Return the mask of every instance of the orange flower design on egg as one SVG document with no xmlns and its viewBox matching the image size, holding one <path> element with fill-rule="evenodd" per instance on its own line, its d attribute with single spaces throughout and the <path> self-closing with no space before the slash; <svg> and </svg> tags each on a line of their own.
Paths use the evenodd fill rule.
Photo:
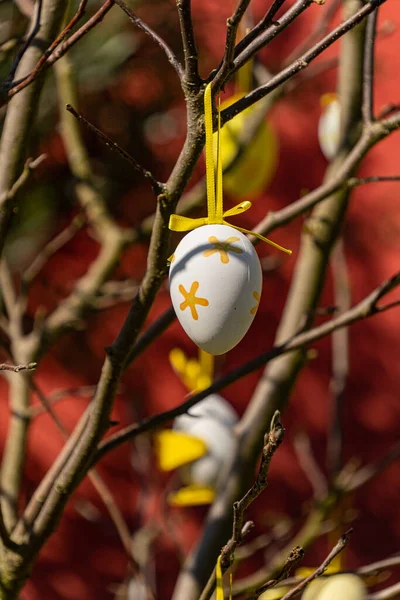
<svg viewBox="0 0 400 600">
<path fill-rule="evenodd" d="M 260 300 L 260 294 L 256 291 L 254 291 L 253 294 L 253 296 L 257 303 L 253 308 L 251 308 L 250 312 L 253 316 L 255 314 L 258 308 Z"/>
<path fill-rule="evenodd" d="M 180 305 L 180 310 L 183 311 L 187 309 L 185 308 L 190 308 L 192 318 L 197 321 L 198 319 L 198 313 L 195 305 L 204 306 L 209 306 L 209 301 L 204 298 L 196 297 L 196 292 L 198 291 L 199 285 L 199 281 L 194 281 L 192 284 L 189 292 L 187 292 L 182 284 L 179 285 L 179 292 L 184 296 L 184 301 Z"/>
<path fill-rule="evenodd" d="M 207 257 L 211 256 L 215 253 L 219 253 L 222 264 L 229 264 L 229 257 L 228 253 L 230 252 L 238 254 L 242 254 L 243 250 L 232 245 L 233 241 L 234 242 L 240 241 L 240 238 L 233 236 L 229 237 L 224 241 L 220 241 L 214 236 L 209 236 L 208 241 L 214 245 L 213 249 L 206 250 L 203 252 L 203 256 Z"/>
</svg>

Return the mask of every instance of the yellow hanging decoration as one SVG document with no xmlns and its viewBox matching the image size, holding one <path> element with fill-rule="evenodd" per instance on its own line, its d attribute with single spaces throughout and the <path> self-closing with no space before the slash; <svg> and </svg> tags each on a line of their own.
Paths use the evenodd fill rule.
<svg viewBox="0 0 400 600">
<path fill-rule="evenodd" d="M 199 392 L 209 387 L 212 382 L 214 366 L 214 356 L 200 349 L 199 350 L 199 356 L 198 360 L 192 359 L 188 359 L 180 348 L 175 348 L 170 351 L 169 356 L 170 363 L 173 368 L 187 389 L 191 392 Z"/>
<path fill-rule="evenodd" d="M 224 600 L 224 594 L 223 581 L 221 563 L 221 556 L 219 556 L 217 560 L 216 569 L 216 600 Z"/>
<path fill-rule="evenodd" d="M 226 211 L 223 210 L 222 177 L 222 160 L 217 161 L 217 186 L 215 186 L 214 156 L 213 141 L 213 127 L 212 104 L 211 83 L 206 86 L 204 97 L 205 119 L 205 133 L 206 137 L 205 148 L 206 175 L 207 207 L 208 217 L 199 218 L 190 218 L 175 214 L 171 215 L 169 222 L 169 228 L 174 231 L 190 231 L 204 225 L 219 224 L 224 224 L 244 233 L 252 235 L 280 250 L 290 255 L 293 252 L 281 246 L 259 234 L 232 224 L 226 221 L 225 218 L 238 215 L 248 210 L 251 206 L 250 201 L 245 201 Z M 220 157 L 220 137 L 218 137 L 217 153 Z M 220 110 L 218 110 L 218 132 L 220 129 Z"/>
</svg>

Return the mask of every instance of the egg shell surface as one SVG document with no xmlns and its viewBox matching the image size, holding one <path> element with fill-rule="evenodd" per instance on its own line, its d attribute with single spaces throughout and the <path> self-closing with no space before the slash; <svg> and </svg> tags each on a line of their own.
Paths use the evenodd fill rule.
<svg viewBox="0 0 400 600">
<path fill-rule="evenodd" d="M 216 482 L 222 466 L 225 462 L 233 454 L 235 442 L 232 430 L 211 419 L 198 418 L 193 420 L 198 422 L 191 429 L 190 434 L 202 440 L 207 446 L 208 452 L 205 456 L 179 469 L 183 481 L 187 484 L 192 484 L 214 486 Z"/>
<path fill-rule="evenodd" d="M 171 258 L 170 277 L 170 292 L 173 305 L 179 321 L 187 334 L 200 348 L 213 355 L 224 354 L 237 345 L 247 332 L 256 314 L 261 295 L 262 285 L 262 273 L 259 259 L 251 243 L 240 231 L 226 225 L 205 225 L 190 232 L 182 239 Z"/>
<path fill-rule="evenodd" d="M 326 108 L 320 118 L 318 126 L 318 137 L 321 150 L 327 160 L 331 160 L 336 154 L 338 150 L 340 141 L 340 125 L 341 111 L 339 102 L 334 99 Z"/>
<path fill-rule="evenodd" d="M 233 408 L 224 398 L 217 394 L 212 394 L 206 398 L 191 408 L 190 408 L 188 413 L 177 417 L 174 422 L 173 429 L 182 431 L 189 433 L 191 429 L 199 418 L 206 418 L 215 420 L 226 427 L 231 428 L 238 422 L 238 416 L 236 412 Z"/>
<path fill-rule="evenodd" d="M 302 600 L 334 600 L 342 598 L 348 600 L 362 600 L 367 594 L 367 589 L 362 579 L 356 575 L 347 573 L 343 573 L 312 582 L 306 589 L 302 596 Z"/>
</svg>

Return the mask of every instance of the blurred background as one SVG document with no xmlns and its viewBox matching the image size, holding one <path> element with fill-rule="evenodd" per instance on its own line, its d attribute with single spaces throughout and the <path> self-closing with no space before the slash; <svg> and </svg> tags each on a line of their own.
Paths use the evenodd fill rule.
<svg viewBox="0 0 400 600">
<path fill-rule="evenodd" d="M 69 52 L 80 97 L 75 108 L 164 182 L 171 171 L 184 141 L 186 122 L 184 101 L 176 74 L 159 48 L 116 7 Z M 132 540 L 133 553 L 161 600 L 169 599 L 181 565 L 201 531 L 207 508 L 170 508 L 165 501 L 172 479 L 157 470 L 151 435 L 144 435 L 109 454 L 97 467 L 125 518 Z M 235 576 L 239 578 L 257 569 L 299 528 L 313 501 L 313 491 L 295 450 L 295 439 L 306 432 L 320 469 L 326 473 L 326 444 L 332 397 L 330 386 L 332 371 L 331 339 L 316 343 L 313 355 L 300 376 L 282 419 L 288 433 L 272 464 L 268 488 L 252 506 L 249 517 L 257 524 L 249 540 L 267 534 L 277 539 L 248 558 Z M 127 597 L 125 585 L 133 570 L 111 518 L 93 485 L 86 479 L 74 494 L 58 528 L 45 547 L 21 596 L 25 600 L 104 600 Z M 399 439 L 400 348 L 398 311 L 390 311 L 350 328 L 350 368 L 345 391 L 343 421 L 345 461 L 353 458 L 360 466 L 386 454 Z M 135 290 L 145 271 L 148 239 L 148 229 L 135 244 L 127 248 L 112 277 L 116 293 L 99 294 L 91 312 L 78 330 L 61 338 L 43 358 L 36 375 L 37 384 L 48 397 L 57 400 L 55 410 L 67 429 L 71 430 L 90 399 L 104 359 L 104 348 L 114 340 L 125 318 Z M 321 183 L 327 164 L 319 146 L 317 133 L 323 95 L 336 89 L 338 47 L 336 43 L 273 103 L 266 118 L 278 142 L 278 162 L 275 175 L 241 220 L 242 227 L 253 228 L 269 211 L 284 207 Z M 75 186 L 60 131 L 60 109 L 53 70 L 49 70 L 27 156 L 47 155 L 25 189 L 5 250 L 15 277 L 24 272 L 40 250 L 79 214 Z M 353 305 L 399 268 L 400 213 L 398 199 L 399 182 L 361 186 L 354 191 L 342 235 L 349 272 Z M 123 377 L 112 418 L 124 425 L 182 403 L 187 391 L 168 363 L 170 349 L 180 347 L 193 358 L 198 351 L 176 322 L 132 364 Z M 355 530 L 342 561 L 348 570 L 399 551 L 400 521 L 399 511 L 400 467 L 398 460 L 348 500 L 343 512 Z M 216 365 L 220 375 L 271 347 L 295 264 L 303 218 L 274 233 L 273 239 L 294 251 L 290 258 L 261 243 L 257 248 L 265 272 L 260 309 L 245 339 Z M 134 229 L 154 212 L 156 200 L 148 183 L 85 128 L 81 130 L 89 155 L 94 178 L 112 216 L 123 227 Z M 99 252 L 99 243 L 85 222 L 70 240 L 50 258 L 31 285 L 26 319 L 28 328 L 38 310 L 48 314 L 67 296 Z M 400 5 L 390 0 L 380 10 L 377 45 L 375 101 L 377 109 L 400 101 Z M 226 19 L 232 12 L 233 2 L 193 0 L 193 17 L 203 77 L 219 64 L 224 48 Z M 35 396 L 32 404 L 38 407 L 29 432 L 29 448 L 23 492 L 28 499 L 64 444 L 62 436 Z M 254 71 L 278 72 L 285 60 L 311 32 L 322 8 L 315 5 L 258 55 Z M 135 1 L 135 11 L 182 56 L 177 12 L 173 0 Z M 0 80 L 6 77 L 28 20 L 12 1 L 0 2 Z M 361 175 L 399 175 L 399 132 L 374 148 L 362 166 Z M 258 381 L 261 370 L 224 389 L 223 395 L 241 416 Z M 303 565 L 316 567 L 329 551 L 329 536 L 322 536 L 308 551 Z M 7 383 L 1 380 L 0 444 L 4 445 L 8 416 Z M 148 318 L 148 326 L 171 304 L 165 282 Z M 331 279 L 327 280 L 320 309 L 334 305 Z M 265 13 L 265 1 L 253 0 L 252 17 L 256 23 Z M 188 189 L 198 183 L 204 175 L 204 163 L 200 160 Z M 89 18 L 102 3 L 91 1 L 84 19 Z M 227 86 L 223 100 L 234 92 L 233 84 Z M 172 234 L 171 253 L 180 238 Z M 238 201 L 226 194 L 227 207 Z M 6 110 L 0 108 L 0 126 Z M 336 13 L 330 26 L 340 20 Z"/>
</svg>

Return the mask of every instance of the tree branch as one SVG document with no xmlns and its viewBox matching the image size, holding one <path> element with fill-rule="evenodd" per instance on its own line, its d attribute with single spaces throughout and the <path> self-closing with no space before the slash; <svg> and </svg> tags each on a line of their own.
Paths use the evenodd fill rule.
<svg viewBox="0 0 400 600">
<path fill-rule="evenodd" d="M 0 145 L 0 255 L 2 251 L 14 208 L 13 202 L 7 199 L 7 195 L 20 175 L 25 156 L 28 141 L 43 83 L 41 79 L 17 99 L 12 102 L 8 108 L 4 123 Z M 65 2 L 61 0 L 43 0 L 42 9 L 41 28 L 26 51 L 21 59 L 15 77 L 22 78 L 33 69 L 42 54 L 43 43 L 54 36 L 58 30 L 62 20 L 65 8 Z"/>
<path fill-rule="evenodd" d="M 363 121 L 365 125 L 370 125 L 374 120 L 374 100 L 373 102 L 374 92 L 373 86 L 374 78 L 374 65 L 375 41 L 377 29 L 378 9 L 371 13 L 367 20 L 364 57 L 364 63 L 363 68 L 364 72 L 363 89 L 362 109 Z"/>
<path fill-rule="evenodd" d="M 198 54 L 193 27 L 191 11 L 191 0 L 177 0 L 177 8 L 179 17 L 181 34 L 185 61 L 185 69 L 184 80 L 186 85 L 191 86 L 199 86 L 201 82 L 201 79 L 198 72 Z"/>
<path fill-rule="evenodd" d="M 221 123 L 223 124 L 265 96 L 277 87 L 305 68 L 327 48 L 360 23 L 379 6 L 386 2 L 386 0 L 369 0 L 369 2 L 361 6 L 357 12 L 353 14 L 336 28 L 290 65 L 273 77 L 265 84 L 257 88 L 230 106 L 221 113 Z M 243 65 L 251 56 L 247 56 L 247 51 L 236 58 L 234 64 L 235 71 Z M 258 47 L 253 51 L 255 52 L 259 49 Z"/>
<path fill-rule="evenodd" d="M 63 55 L 67 53 L 71 47 L 99 23 L 100 23 L 107 13 L 114 5 L 113 0 L 106 0 L 101 8 L 79 29 L 66 40 L 65 37 L 71 28 L 69 23 L 60 35 L 56 39 L 53 43 L 54 47 L 50 55 L 45 52 L 46 58 L 45 60 L 41 57 L 38 62 L 32 65 L 29 72 L 22 77 L 20 83 L 11 88 L 5 96 L 1 98 L 0 106 L 8 101 L 17 94 L 37 80 L 42 71 L 47 69 L 60 59 Z"/>
<path fill-rule="evenodd" d="M 71 105 L 67 103 L 65 108 L 69 112 L 80 122 L 82 123 L 104 143 L 110 149 L 118 154 L 146 179 L 149 180 L 155 194 L 158 195 L 163 193 L 164 189 L 163 185 L 155 179 L 151 172 L 146 169 L 141 165 L 128 153 L 97 128 L 74 109 Z"/>
<path fill-rule="evenodd" d="M 158 415 L 149 418 L 140 423 L 128 426 L 102 442 L 94 458 L 94 462 L 98 461 L 108 452 L 123 443 L 145 432 L 156 428 L 175 419 L 176 417 L 186 413 L 193 406 L 208 396 L 217 392 L 252 372 L 281 355 L 286 354 L 292 351 L 301 349 L 321 338 L 325 337 L 340 328 L 346 327 L 359 320 L 387 310 L 387 306 L 376 306 L 380 299 L 395 288 L 400 285 L 400 271 L 397 274 L 383 283 L 359 303 L 348 311 L 326 323 L 312 329 L 298 333 L 287 340 L 218 379 L 209 387 L 203 391 L 194 395 L 177 407 Z M 400 306 L 400 300 L 394 304 Z"/>
<path fill-rule="evenodd" d="M 345 548 L 348 543 L 349 539 L 349 535 L 352 533 L 352 529 L 350 529 L 342 536 L 340 538 L 338 542 L 320 566 L 308 577 L 301 582 L 291 590 L 282 597 L 282 600 L 290 600 L 296 596 L 304 590 L 308 585 L 310 583 L 318 577 L 324 574 L 332 560 Z"/>
<path fill-rule="evenodd" d="M 129 18 L 133 24 L 140 28 L 143 31 L 158 45 L 167 57 L 168 60 L 175 70 L 181 81 L 184 75 L 184 71 L 182 66 L 173 52 L 164 39 L 159 36 L 156 32 L 139 17 L 121 0 L 113 0 Z"/>
</svg>

